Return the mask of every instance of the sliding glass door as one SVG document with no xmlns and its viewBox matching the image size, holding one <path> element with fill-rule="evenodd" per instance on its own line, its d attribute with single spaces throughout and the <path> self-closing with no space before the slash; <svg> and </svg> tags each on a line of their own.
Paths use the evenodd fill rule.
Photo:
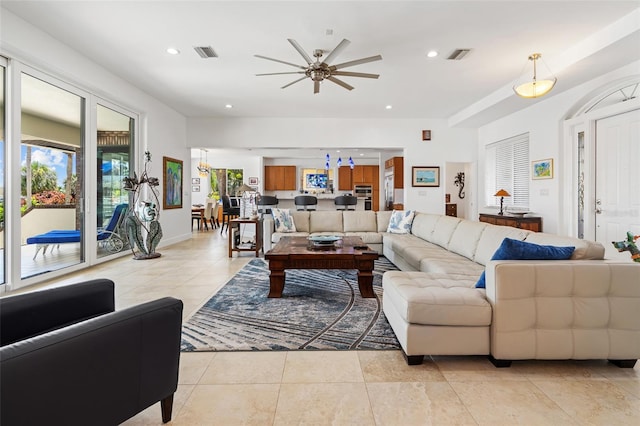
<svg viewBox="0 0 640 426">
<path fill-rule="evenodd" d="M 123 189 L 123 179 L 129 176 L 133 168 L 131 162 L 133 155 L 135 120 L 124 112 L 118 111 L 115 106 L 108 107 L 98 103 L 96 108 L 97 112 L 97 192 L 96 201 L 97 223 L 99 230 L 96 254 L 98 258 L 117 253 L 128 248 L 127 240 L 122 224 L 126 208 L 117 208 L 129 203 L 129 193 Z"/>
<path fill-rule="evenodd" d="M 43 76 L 37 77 L 23 71 L 20 76 L 20 124 L 21 128 L 20 153 L 20 204 L 12 207 L 20 216 L 21 240 L 21 275 L 23 279 L 75 265 L 84 262 L 84 175 L 85 142 L 84 131 L 84 114 L 85 98 L 71 91 L 72 89 Z"/>
</svg>

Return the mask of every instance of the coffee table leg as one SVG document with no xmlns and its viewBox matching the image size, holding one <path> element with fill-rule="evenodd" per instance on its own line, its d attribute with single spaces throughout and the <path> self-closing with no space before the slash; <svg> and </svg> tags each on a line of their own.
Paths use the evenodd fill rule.
<svg viewBox="0 0 640 426">
<path fill-rule="evenodd" d="M 361 296 L 364 298 L 374 298 L 375 294 L 373 290 L 373 274 L 371 270 L 358 270 L 358 284 Z"/>
<path fill-rule="evenodd" d="M 270 298 L 281 298 L 284 287 L 285 281 L 285 270 L 273 270 L 273 268 L 270 272 L 270 290 L 268 296 Z"/>
</svg>

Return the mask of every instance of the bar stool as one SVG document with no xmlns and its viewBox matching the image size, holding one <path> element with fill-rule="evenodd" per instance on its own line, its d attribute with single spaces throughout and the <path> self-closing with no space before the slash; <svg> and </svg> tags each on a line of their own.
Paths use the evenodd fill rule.
<svg viewBox="0 0 640 426">
<path fill-rule="evenodd" d="M 273 208 L 277 206 L 279 202 L 278 198 L 275 196 L 271 196 L 263 195 L 258 199 L 257 204 L 258 213 L 260 214 L 260 217 L 262 217 L 266 214 L 271 214 Z"/>
<path fill-rule="evenodd" d="M 357 205 L 357 197 L 353 196 L 345 195 L 335 197 L 334 202 L 337 210 L 355 210 L 355 206 Z"/>
<path fill-rule="evenodd" d="M 294 203 L 298 211 L 304 210 L 308 210 L 310 211 L 315 210 L 318 202 L 317 197 L 313 196 L 305 195 L 301 195 L 294 197 Z"/>
</svg>

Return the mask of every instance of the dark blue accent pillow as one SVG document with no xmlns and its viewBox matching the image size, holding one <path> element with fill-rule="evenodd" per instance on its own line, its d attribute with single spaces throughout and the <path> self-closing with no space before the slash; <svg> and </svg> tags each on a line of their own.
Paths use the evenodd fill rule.
<svg viewBox="0 0 640 426">
<path fill-rule="evenodd" d="M 575 250 L 575 246 L 562 246 L 540 245 L 512 239 L 505 237 L 502 243 L 493 255 L 491 260 L 565 260 L 570 258 Z M 477 288 L 485 288 L 485 273 L 484 270 L 475 286 Z"/>
</svg>

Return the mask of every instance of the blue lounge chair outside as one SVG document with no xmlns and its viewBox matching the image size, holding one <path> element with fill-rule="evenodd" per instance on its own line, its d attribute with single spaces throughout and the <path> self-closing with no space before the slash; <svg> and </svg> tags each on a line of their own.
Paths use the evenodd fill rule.
<svg viewBox="0 0 640 426">
<path fill-rule="evenodd" d="M 109 222 L 105 228 L 99 228 L 97 237 L 98 241 L 102 242 L 107 250 L 112 253 L 120 252 L 124 247 L 124 240 L 116 231 L 123 219 L 128 208 L 128 204 L 119 204 L 116 208 Z M 59 248 L 59 244 L 72 243 L 77 243 L 81 241 L 81 233 L 77 230 L 52 230 L 45 233 L 30 237 L 26 239 L 27 244 L 36 244 L 36 252 L 33 259 L 35 259 L 40 250 L 43 249 L 42 254 L 44 256 L 49 245 L 55 245 Z"/>
</svg>

